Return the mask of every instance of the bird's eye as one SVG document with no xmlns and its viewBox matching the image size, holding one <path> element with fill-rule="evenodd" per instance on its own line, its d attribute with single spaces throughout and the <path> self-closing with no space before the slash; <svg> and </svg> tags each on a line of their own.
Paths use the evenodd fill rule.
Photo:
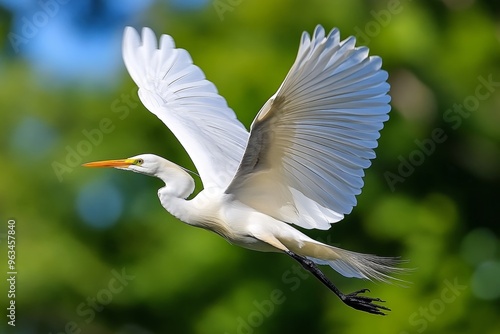
<svg viewBox="0 0 500 334">
<path fill-rule="evenodd" d="M 137 165 L 141 165 L 145 162 L 144 161 L 143 159 L 136 159 L 135 163 L 133 164 Z"/>
</svg>

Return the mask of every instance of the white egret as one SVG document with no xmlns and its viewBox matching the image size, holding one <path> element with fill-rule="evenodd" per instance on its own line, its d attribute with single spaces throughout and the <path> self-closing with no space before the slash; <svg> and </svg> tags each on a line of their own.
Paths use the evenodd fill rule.
<svg viewBox="0 0 500 334">
<path fill-rule="evenodd" d="M 381 315 L 389 308 L 376 304 L 382 300 L 361 295 L 367 288 L 348 294 L 341 293 L 315 264 L 328 265 L 344 276 L 388 282 L 393 274 L 404 271 L 397 268 L 399 259 L 352 252 L 318 242 L 296 229 L 291 224 L 308 229 L 328 229 L 351 211 L 363 185 L 364 170 L 370 166 L 380 131 L 388 117 L 390 97 L 388 93 L 387 72 L 381 70 L 381 58 L 369 55 L 367 47 L 356 47 L 354 36 L 340 42 L 339 30 L 333 29 L 327 36 L 322 26 L 317 26 L 312 37 L 303 32 L 295 62 L 278 90 L 264 105 L 257 115 L 248 132 L 200 69 L 194 65 L 187 51 L 176 48 L 170 35 L 162 35 L 159 44 L 151 29 L 143 28 L 142 37 L 131 27 L 125 28 L 123 43 L 123 58 L 130 75 L 139 88 L 139 96 L 146 108 L 164 122 L 180 141 L 192 159 L 199 173 L 204 189 L 192 199 L 187 199 L 195 189 L 194 181 L 182 167 L 153 154 L 144 154 L 125 159 L 86 163 L 85 167 L 113 167 L 157 177 L 166 183 L 157 193 L 164 208 L 183 222 L 215 232 L 233 244 L 254 250 L 286 253 L 297 261 L 330 289 L 346 304 L 356 309 Z"/>
</svg>

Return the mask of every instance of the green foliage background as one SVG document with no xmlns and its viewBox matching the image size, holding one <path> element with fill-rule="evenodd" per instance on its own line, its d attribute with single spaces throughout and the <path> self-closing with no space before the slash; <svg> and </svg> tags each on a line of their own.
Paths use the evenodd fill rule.
<svg viewBox="0 0 500 334">
<path fill-rule="evenodd" d="M 0 121 L 2 161 L 0 165 L 1 254 L 0 266 L 6 274 L 6 235 L 8 218 L 16 219 L 17 255 L 16 328 L 8 327 L 5 314 L 8 301 L 6 278 L 0 279 L 0 331 L 7 333 L 369 333 L 500 333 L 500 267 L 498 215 L 500 175 L 500 86 L 485 87 L 481 80 L 500 82 L 500 34 L 499 7 L 497 1 L 380 1 L 216 0 L 197 11 L 179 11 L 160 0 L 132 24 L 172 35 L 178 46 L 187 50 L 247 127 L 263 103 L 276 91 L 295 57 L 302 30 L 312 31 L 318 22 L 327 28 L 338 27 L 343 38 L 357 34 L 360 44 L 369 46 L 372 54 L 381 55 L 390 77 L 393 111 L 382 133 L 376 159 L 366 173 L 364 189 L 352 214 L 326 232 L 307 231 L 311 236 L 351 250 L 407 259 L 414 272 L 402 278 L 412 282 L 406 287 L 343 278 L 326 267 L 326 272 L 345 293 L 367 287 L 373 296 L 382 298 L 392 310 L 386 318 L 362 313 L 346 307 L 321 284 L 298 270 L 293 261 L 284 255 L 257 253 L 231 246 L 216 235 L 184 225 L 165 212 L 155 195 L 162 182 L 147 177 L 115 170 L 92 170 L 67 166 L 67 145 L 74 149 L 85 137 L 81 131 L 96 129 L 103 118 L 110 118 L 113 128 L 91 152 L 81 156 L 82 162 L 111 158 L 122 158 L 148 152 L 158 154 L 188 168 L 194 167 L 178 142 L 157 118 L 133 100 L 136 88 L 126 71 L 111 89 L 98 90 L 78 84 L 54 86 L 41 80 L 26 61 L 12 52 L 7 37 L 10 28 L 8 12 L 1 15 Z M 77 209 L 77 200 L 87 185 L 110 184 L 124 196 L 124 206 L 117 222 L 108 228 L 94 228 L 84 223 Z M 44 120 L 57 134 L 57 144 L 45 154 L 27 156 L 13 146 L 14 129 L 28 116 Z M 135 277 L 92 317 L 77 310 L 91 298 L 105 297 L 115 270 Z M 432 152 L 425 154 L 416 142 L 428 144 L 437 128 L 444 133 Z M 453 113 L 454 105 L 469 103 L 471 112 Z M 70 169 L 57 177 L 53 162 L 64 164 Z M 388 175 L 401 177 L 388 183 Z M 36 148 L 38 138 L 28 138 Z M 488 96 L 479 100 L 477 90 Z M 123 96 L 133 99 L 124 103 Z M 413 170 L 407 165 L 413 159 Z"/>
</svg>

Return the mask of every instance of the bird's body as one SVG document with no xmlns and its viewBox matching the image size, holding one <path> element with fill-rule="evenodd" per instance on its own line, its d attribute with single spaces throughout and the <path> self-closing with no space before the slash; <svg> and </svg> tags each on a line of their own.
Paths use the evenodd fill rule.
<svg viewBox="0 0 500 334">
<path fill-rule="evenodd" d="M 155 155 L 145 154 L 126 159 L 104 161 L 84 164 L 89 167 L 113 167 L 157 177 L 166 183 L 157 193 L 164 208 L 184 223 L 215 232 L 231 243 L 251 250 L 286 253 L 299 262 L 333 291 L 347 304 L 358 309 L 377 314 L 389 309 L 373 303 L 379 299 L 360 296 L 366 289 L 347 295 L 341 293 L 314 264 L 327 264 L 344 276 L 388 281 L 393 273 L 403 271 L 395 266 L 399 260 L 352 252 L 318 242 L 296 229 L 293 224 L 306 228 L 326 229 L 350 212 L 363 185 L 364 170 L 375 156 L 373 150 L 377 145 L 377 138 L 390 109 L 386 71 L 381 70 L 380 57 L 368 57 L 368 48 L 356 48 L 354 37 L 340 42 L 338 30 L 334 29 L 326 36 L 322 27 L 318 26 L 312 38 L 304 32 L 296 61 L 280 88 L 264 105 L 247 132 L 212 84 L 206 80 L 200 69 L 194 65 L 185 50 L 176 49 L 170 36 L 163 35 L 158 46 L 153 31 L 143 28 L 142 39 L 132 27 L 125 30 L 123 52 L 125 63 L 132 77 L 139 87 L 139 96 L 146 107 L 163 121 L 179 139 L 194 161 L 205 188 L 192 198 L 188 199 L 195 188 L 194 180 L 182 167 Z"/>
<path fill-rule="evenodd" d="M 225 193 L 223 189 L 213 187 L 203 190 L 190 200 L 185 199 L 194 191 L 194 181 L 188 173 L 178 166 L 160 157 L 152 155 L 141 155 L 134 158 L 156 162 L 160 167 L 159 172 L 152 175 L 159 178 L 165 182 L 165 186 L 158 190 L 158 196 L 163 207 L 178 219 L 192 226 L 202 228 L 217 233 L 230 243 L 242 247 L 259 251 L 275 252 L 284 251 L 284 247 L 278 244 L 282 242 L 291 250 L 296 251 L 305 256 L 314 256 L 311 244 L 322 245 L 286 223 L 273 218 L 254 209 L 242 203 L 233 195 Z M 304 244 L 309 244 L 309 254 Z"/>
</svg>

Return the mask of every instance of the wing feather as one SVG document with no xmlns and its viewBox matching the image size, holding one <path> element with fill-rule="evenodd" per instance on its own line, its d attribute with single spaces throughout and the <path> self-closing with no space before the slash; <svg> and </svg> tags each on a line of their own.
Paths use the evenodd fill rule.
<svg viewBox="0 0 500 334">
<path fill-rule="evenodd" d="M 139 87 L 139 97 L 147 109 L 161 119 L 179 140 L 190 156 L 198 171 L 205 187 L 217 187 L 225 189 L 233 177 L 242 158 L 249 134 L 222 97 L 218 93 L 214 85 L 206 79 L 201 69 L 194 65 L 187 51 L 176 48 L 173 39 L 167 35 L 162 35 L 158 45 L 156 35 L 148 28 L 143 28 L 141 37 L 134 28 L 128 27 L 124 31 L 123 54 L 125 64 L 132 78 Z"/>
<path fill-rule="evenodd" d="M 253 122 L 248 143 L 237 173 L 226 191 L 242 202 L 278 219 L 307 228 L 329 229 L 331 223 L 341 220 L 356 204 L 356 195 L 360 194 L 363 183 L 364 170 L 370 166 L 383 124 L 388 118 L 390 97 L 388 93 L 387 73 L 381 69 L 381 58 L 369 55 L 367 47 L 355 47 L 355 37 L 350 37 L 341 42 L 338 30 L 334 29 L 326 36 L 323 28 L 318 25 L 311 38 L 306 32 L 302 36 L 296 61 L 276 94 L 267 101 Z"/>
</svg>

